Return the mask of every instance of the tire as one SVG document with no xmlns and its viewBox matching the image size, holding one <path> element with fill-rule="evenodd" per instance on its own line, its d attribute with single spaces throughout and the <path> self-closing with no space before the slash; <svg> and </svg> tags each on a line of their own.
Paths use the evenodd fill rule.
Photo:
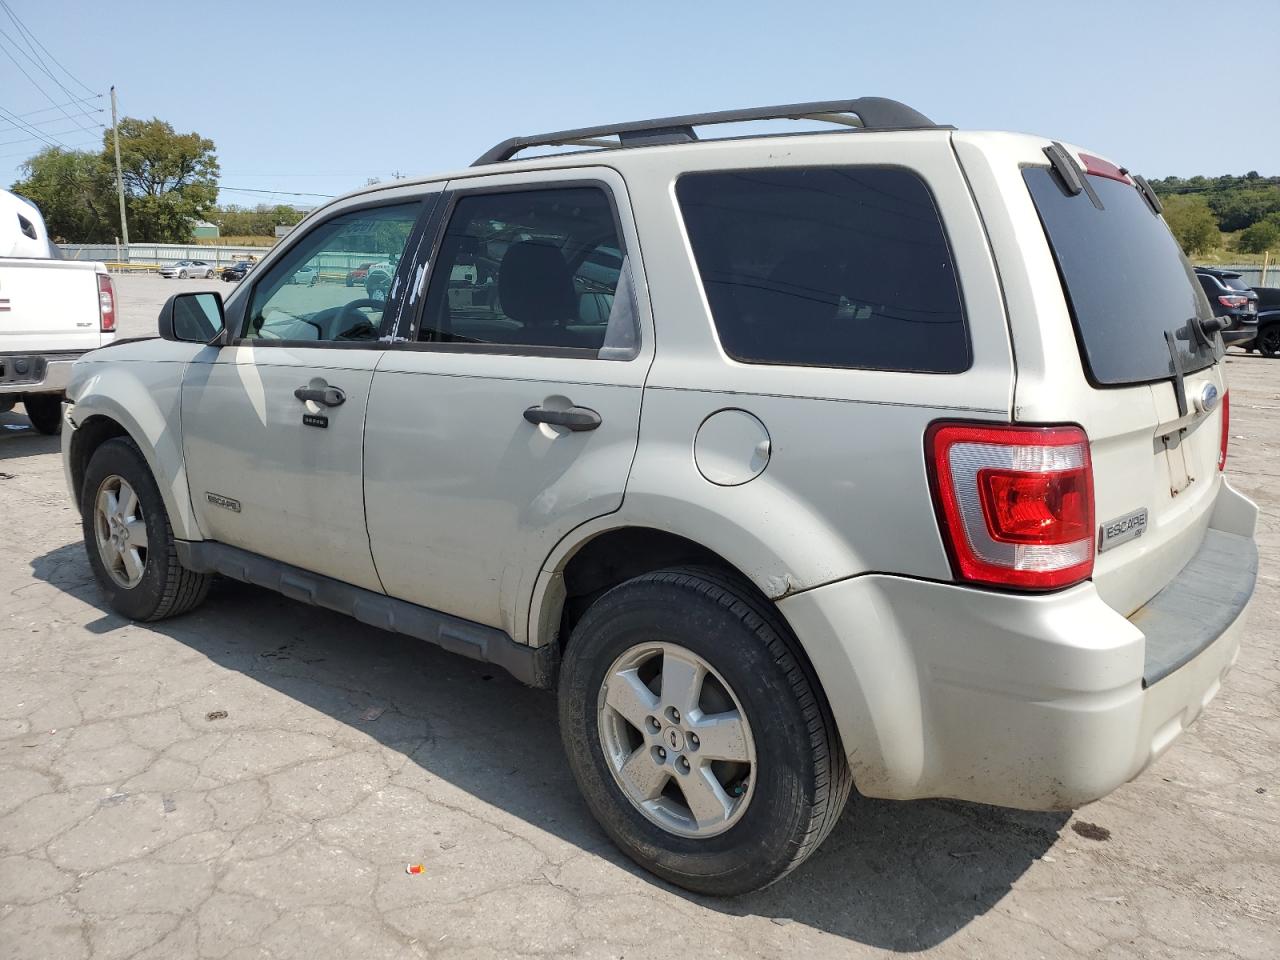
<svg viewBox="0 0 1280 960">
<path fill-rule="evenodd" d="M 349 288 L 353 287 L 353 281 L 349 275 L 345 281 L 345 287 Z"/>
<path fill-rule="evenodd" d="M 208 270 L 205 275 L 205 279 L 214 279 L 214 270 Z"/>
<path fill-rule="evenodd" d="M 87 466 L 81 493 L 82 532 L 91 568 L 110 607 L 124 616 L 137 621 L 154 621 L 186 613 L 200 604 L 207 594 L 211 577 L 185 569 L 178 561 L 171 525 L 156 483 L 141 452 L 131 438 L 117 437 L 104 442 L 94 453 Z M 123 584 L 108 568 L 98 541 L 98 504 L 100 491 L 120 481 L 126 483 L 136 495 L 137 509 L 131 513 L 145 530 L 146 544 L 140 580 L 131 585 Z"/>
<path fill-rule="evenodd" d="M 46 435 L 56 435 L 60 433 L 62 424 L 61 405 L 62 396 L 57 394 L 24 395 L 23 403 L 33 427 L 40 433 Z"/>
<path fill-rule="evenodd" d="M 179 279 L 184 280 L 188 278 L 188 274 L 185 270 L 181 270 L 178 275 Z"/>
<path fill-rule="evenodd" d="M 1261 330 L 1253 344 L 1263 356 L 1273 359 L 1280 357 L 1280 323 L 1273 323 Z"/>
<path fill-rule="evenodd" d="M 559 686 L 559 712 L 562 738 L 572 772 L 594 816 L 617 845 L 638 864 L 671 883 L 701 894 L 736 895 L 768 886 L 801 864 L 832 830 L 849 796 L 852 780 L 830 710 L 779 613 L 741 581 L 713 569 L 666 569 L 629 580 L 599 597 L 575 627 L 564 654 Z M 655 660 L 635 660 L 657 645 L 661 664 L 691 655 L 710 669 L 693 701 L 703 712 L 685 710 L 683 734 L 672 738 L 672 719 L 662 677 L 651 677 L 643 689 L 622 682 L 620 689 L 638 693 L 636 701 L 622 698 L 637 716 L 656 708 L 662 731 L 650 726 L 650 737 L 612 712 L 615 692 L 605 679 L 633 670 L 636 678 L 645 677 Z M 726 704 L 746 718 L 744 736 L 718 755 L 751 755 L 749 763 L 700 766 L 691 773 L 688 760 L 716 749 L 703 723 L 714 712 L 728 718 Z M 728 770 L 720 795 L 725 817 L 701 822 L 680 821 L 668 811 L 694 808 L 681 785 L 709 772 L 718 780 Z M 668 781 L 651 800 L 637 801 L 627 795 L 619 765 L 635 761 L 641 778 L 651 778 L 650 759 Z M 619 726 L 630 740 L 618 742 Z"/>
</svg>

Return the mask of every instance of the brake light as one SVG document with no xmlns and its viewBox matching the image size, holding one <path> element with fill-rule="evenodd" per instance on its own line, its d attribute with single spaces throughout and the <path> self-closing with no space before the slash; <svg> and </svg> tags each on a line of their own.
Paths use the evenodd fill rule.
<svg viewBox="0 0 1280 960">
<path fill-rule="evenodd" d="M 97 274 L 98 283 L 100 314 L 100 328 L 102 332 L 114 332 L 116 324 L 116 307 L 112 280 L 108 274 Z"/>
<path fill-rule="evenodd" d="M 1236 308 L 1241 307 L 1248 303 L 1248 298 L 1244 296 L 1234 295 L 1222 295 L 1218 297 L 1218 301 L 1222 306 L 1230 308 Z"/>
<path fill-rule="evenodd" d="M 1224 470 L 1227 459 L 1229 435 L 1230 407 L 1229 392 L 1224 392 L 1221 404 L 1221 427 L 1220 450 L 1218 465 L 1220 471 Z"/>
<path fill-rule="evenodd" d="M 1133 183 L 1127 171 L 1104 159 L 1085 153 L 1080 153 L 1080 157 L 1086 173 L 1115 180 L 1127 184 Z"/>
<path fill-rule="evenodd" d="M 1080 427 L 1036 427 L 941 423 L 932 426 L 925 437 L 930 475 L 940 526 L 957 578 L 971 582 L 1033 590 L 1057 589 L 1085 580 L 1092 574 L 1095 551 L 1092 467 L 1087 436 Z"/>
</svg>

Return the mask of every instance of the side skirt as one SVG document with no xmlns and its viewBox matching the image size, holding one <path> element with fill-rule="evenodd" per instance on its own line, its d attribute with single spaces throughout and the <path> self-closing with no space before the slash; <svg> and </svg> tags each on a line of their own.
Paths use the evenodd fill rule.
<svg viewBox="0 0 1280 960">
<path fill-rule="evenodd" d="M 179 562 L 194 572 L 218 574 L 273 590 L 292 599 L 346 614 L 368 625 L 428 641 L 452 653 L 496 665 L 530 687 L 549 688 L 554 684 L 556 663 L 552 646 L 532 647 L 516 643 L 504 631 L 383 595 L 227 545 L 209 541 L 176 541 Z"/>
</svg>

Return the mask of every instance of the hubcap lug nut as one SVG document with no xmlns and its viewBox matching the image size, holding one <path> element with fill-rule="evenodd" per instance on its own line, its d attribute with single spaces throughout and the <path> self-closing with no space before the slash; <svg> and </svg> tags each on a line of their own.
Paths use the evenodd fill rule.
<svg viewBox="0 0 1280 960">
<path fill-rule="evenodd" d="M 667 715 L 670 721 L 674 724 L 679 724 L 681 718 L 678 710 L 673 707 L 669 707 L 667 711 Z"/>
</svg>

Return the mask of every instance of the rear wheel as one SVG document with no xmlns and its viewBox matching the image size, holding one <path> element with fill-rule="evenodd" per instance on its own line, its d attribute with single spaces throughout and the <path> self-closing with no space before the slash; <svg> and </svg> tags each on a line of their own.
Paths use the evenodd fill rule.
<svg viewBox="0 0 1280 960">
<path fill-rule="evenodd" d="M 1255 341 L 1255 345 L 1262 354 L 1270 359 L 1280 357 L 1280 323 L 1274 323 L 1261 330 Z"/>
<path fill-rule="evenodd" d="M 211 269 L 205 273 L 205 279 L 213 279 L 214 275 L 214 271 Z"/>
<path fill-rule="evenodd" d="M 628 856 L 663 879 L 700 893 L 731 896 L 766 886 L 795 868 L 820 844 L 837 820 L 850 791 L 851 779 L 830 714 L 778 613 L 746 585 L 711 569 L 672 569 L 641 576 L 612 589 L 593 604 L 576 627 L 565 652 L 559 690 L 562 737 L 573 773 L 596 819 Z"/>
<path fill-rule="evenodd" d="M 61 429 L 61 396 L 56 394 L 24 395 L 23 404 L 34 428 L 39 432 L 46 435 L 57 435 Z"/>
<path fill-rule="evenodd" d="M 81 494 L 82 531 L 91 567 L 110 607 L 133 620 L 153 621 L 184 613 L 198 605 L 207 594 L 210 578 L 183 568 L 178 561 L 172 529 L 158 487 L 138 447 L 128 438 L 114 438 L 103 443 L 94 453 L 87 467 Z"/>
</svg>

